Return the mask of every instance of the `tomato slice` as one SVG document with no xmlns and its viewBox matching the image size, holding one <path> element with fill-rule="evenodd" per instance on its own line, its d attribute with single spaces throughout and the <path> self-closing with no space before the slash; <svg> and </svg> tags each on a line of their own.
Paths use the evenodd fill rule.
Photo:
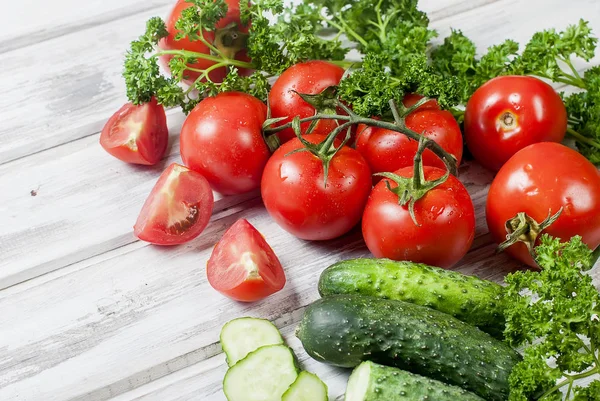
<svg viewBox="0 0 600 401">
<path fill-rule="evenodd" d="M 195 238 L 205 229 L 211 216 L 214 204 L 213 193 L 207 180 L 200 174 L 178 164 L 173 163 L 162 173 L 145 203 L 134 227 L 134 234 L 140 239 L 158 245 L 173 245 L 185 243 Z"/>
<path fill-rule="evenodd" d="M 212 287 L 224 295 L 238 301 L 251 302 L 262 299 L 280 290 L 284 287 L 286 280 L 284 272 L 280 262 L 272 249 L 261 234 L 246 219 L 240 219 L 231 227 L 225 233 L 221 239 L 216 245 L 207 264 L 207 274 L 208 280 Z"/>
<path fill-rule="evenodd" d="M 121 107 L 107 122 L 100 135 L 100 144 L 108 153 L 125 162 L 130 163 L 148 165 L 153 165 L 160 161 L 165 154 L 168 142 L 168 131 L 165 112 L 163 106 L 158 104 L 154 97 L 150 102 L 140 105 L 135 105 L 128 103 Z"/>
</svg>

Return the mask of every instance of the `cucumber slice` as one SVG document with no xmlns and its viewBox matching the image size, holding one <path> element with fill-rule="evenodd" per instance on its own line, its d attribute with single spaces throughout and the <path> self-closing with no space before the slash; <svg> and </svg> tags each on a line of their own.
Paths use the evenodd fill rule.
<svg viewBox="0 0 600 401">
<path fill-rule="evenodd" d="M 227 357 L 227 362 L 230 367 L 247 356 L 251 352 L 263 346 L 283 344 L 283 339 L 279 331 L 270 321 L 263 319 L 245 317 L 232 320 L 224 325 L 221 331 L 220 338 L 221 345 Z"/>
<path fill-rule="evenodd" d="M 283 395 L 282 401 L 328 401 L 328 390 L 326 385 L 315 375 L 308 372 L 304 371 L 299 374 L 296 380 Z"/>
<path fill-rule="evenodd" d="M 482 398 L 461 388 L 453 386 L 431 379 L 395 368 L 380 365 L 367 361 L 362 363 L 354 370 L 349 379 L 345 397 L 345 401 L 420 401 L 424 400 L 445 401 L 484 401 Z"/>
<path fill-rule="evenodd" d="M 298 372 L 292 350 L 285 345 L 268 345 L 260 348 L 250 353 L 243 359 L 229 369 L 225 376 L 223 384 L 224 393 L 229 401 L 281 401 L 283 394 L 297 378 Z"/>
</svg>

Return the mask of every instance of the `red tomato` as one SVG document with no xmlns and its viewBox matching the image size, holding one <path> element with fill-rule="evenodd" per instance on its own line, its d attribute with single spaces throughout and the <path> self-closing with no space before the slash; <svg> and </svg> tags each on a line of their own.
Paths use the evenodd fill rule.
<svg viewBox="0 0 600 401">
<path fill-rule="evenodd" d="M 563 211 L 556 221 L 547 228 L 543 232 L 567 241 L 573 236 L 580 235 L 585 243 L 593 249 L 600 245 L 600 173 L 590 162 L 577 152 L 560 144 L 549 142 L 531 145 L 517 152 L 500 170 L 491 185 L 487 199 L 486 214 L 488 227 L 495 241 L 499 243 L 506 239 L 505 223 L 520 212 L 524 212 L 540 224 L 550 214 L 555 214 L 562 207 Z M 505 249 L 510 255 L 532 267 L 536 266 L 524 243 L 517 243 Z"/>
<path fill-rule="evenodd" d="M 185 0 L 178 0 L 166 21 L 167 31 L 170 34 L 159 42 L 159 47 L 164 50 L 186 50 L 199 53 L 210 54 L 210 49 L 201 41 L 190 41 L 187 37 L 180 40 L 174 40 L 179 31 L 175 28 L 175 24 L 181 16 L 182 11 L 187 8 L 194 6 Z M 236 24 L 241 33 L 248 33 L 248 26 L 243 26 L 240 20 L 239 0 L 225 0 L 228 6 L 228 10 L 225 17 L 218 21 L 216 25 L 216 29 L 222 29 L 227 27 L 231 24 Z M 209 78 L 214 82 L 221 82 L 227 74 L 226 68 L 222 67 L 214 70 L 209 73 Z M 195 64 L 189 64 L 189 67 L 203 70 L 216 64 L 215 62 L 203 59 L 199 59 Z M 196 71 L 185 70 L 184 75 L 189 83 L 193 82 L 202 74 Z M 203 36 L 209 44 L 214 44 L 215 40 L 215 31 L 204 31 Z M 235 54 L 235 59 L 242 61 L 251 61 L 244 49 Z M 171 55 L 167 55 L 160 57 L 164 65 L 168 70 L 168 63 L 173 56 Z M 238 69 L 241 74 L 246 75 L 251 71 L 243 69 Z"/>
<path fill-rule="evenodd" d="M 358 223 L 371 188 L 371 176 L 367 163 L 357 151 L 345 146 L 331 159 L 326 187 L 324 183 L 324 170 L 322 161 L 316 156 L 307 151 L 288 154 L 294 150 L 301 149 L 303 145 L 297 137 L 280 147 L 273 155 L 265 168 L 261 186 L 262 197 L 267 210 L 274 220 L 287 231 L 300 238 L 310 240 L 325 240 L 339 237 L 347 232 Z M 324 140 L 325 136 L 314 134 L 304 138 L 313 143 L 318 143 Z"/>
<path fill-rule="evenodd" d="M 480 87 L 469 100 L 466 107 L 464 125 L 467 146 L 475 159 L 486 168 L 496 171 L 513 155 L 518 151 L 529 145 L 540 142 L 559 142 L 563 140 L 567 127 L 567 116 L 566 109 L 560 97 L 551 86 L 536 78 L 525 76 L 505 76 L 492 79 Z"/>
<path fill-rule="evenodd" d="M 100 144 L 110 154 L 124 162 L 147 165 L 153 165 L 160 161 L 166 152 L 169 137 L 164 108 L 153 98 L 150 102 L 138 106 L 128 103 L 121 107 L 107 122 L 100 135 Z"/>
<path fill-rule="evenodd" d="M 411 107 L 424 97 L 424 96 L 414 93 L 410 93 L 405 95 L 402 101 L 403 105 L 408 108 Z M 439 110 L 441 109 L 436 99 L 432 99 L 415 109 L 419 111 L 427 109 L 435 110 Z"/>
<path fill-rule="evenodd" d="M 358 128 L 359 135 L 356 144 L 356 149 L 365 157 L 373 173 L 384 172 L 392 172 L 404 167 L 412 166 L 414 157 L 418 148 L 418 142 L 398 132 L 375 127 L 367 127 L 361 124 Z M 463 151 L 463 140 L 459 125 L 450 112 L 437 109 L 427 102 L 405 118 L 407 127 L 427 138 L 432 139 L 448 152 L 454 156 L 459 164 L 461 160 Z M 438 167 L 442 169 L 446 169 L 444 162 L 430 150 L 426 150 L 423 154 L 423 165 Z M 378 181 L 377 177 L 373 177 Z"/>
<path fill-rule="evenodd" d="M 450 175 L 446 181 L 428 192 L 414 204 L 414 213 L 419 226 L 415 225 L 409 213 L 408 205 L 402 207 L 398 202 L 398 196 L 387 188 L 386 181 L 393 188 L 397 187 L 396 183 L 386 178 L 375 186 L 369 198 L 363 215 L 362 228 L 366 244 L 375 257 L 397 260 L 407 260 L 447 268 L 455 264 L 467 253 L 474 239 L 475 225 L 475 213 L 471 199 L 466 189 L 458 179 Z M 446 171 L 434 167 L 424 166 L 424 173 L 426 180 L 431 181 L 443 176 Z M 413 167 L 406 167 L 394 173 L 402 177 L 413 177 Z"/>
<path fill-rule="evenodd" d="M 328 87 L 338 85 L 344 73 L 344 69 L 340 67 L 325 61 L 310 61 L 294 65 L 283 72 L 274 84 L 269 94 L 269 103 L 272 118 L 289 117 L 278 124 L 284 124 L 291 121 L 296 116 L 303 118 L 315 115 L 316 111 L 314 107 L 302 99 L 296 92 L 304 94 L 318 94 Z M 320 120 L 317 124 L 312 133 L 326 135 L 337 126 L 337 120 Z M 282 143 L 288 141 L 296 136 L 293 129 L 289 128 L 277 133 Z M 301 124 L 302 134 L 309 128 L 310 122 Z"/>
<path fill-rule="evenodd" d="M 262 125 L 266 119 L 267 108 L 263 102 L 247 94 L 236 92 L 227 92 L 203 100 L 193 109 L 184 122 L 180 137 L 180 150 L 184 164 L 191 169 L 199 172 L 206 177 L 213 189 L 223 194 L 240 194 L 259 188 L 263 170 L 271 153 L 262 136 Z"/>
<path fill-rule="evenodd" d="M 173 163 L 162 173 L 143 206 L 134 228 L 134 234 L 140 239 L 158 245 L 173 245 L 185 243 L 195 238 L 205 229 L 211 216 L 214 204 L 213 194 L 208 183 L 204 177 L 198 173 L 190 170 L 183 166 Z"/>
<path fill-rule="evenodd" d="M 282 289 L 286 281 L 285 275 L 280 262 L 270 246 L 259 232 L 246 219 L 240 219 L 226 231 L 222 238 L 216 245 L 207 264 L 207 278 L 212 287 L 224 295 L 238 301 L 251 302 L 262 299 Z"/>
</svg>

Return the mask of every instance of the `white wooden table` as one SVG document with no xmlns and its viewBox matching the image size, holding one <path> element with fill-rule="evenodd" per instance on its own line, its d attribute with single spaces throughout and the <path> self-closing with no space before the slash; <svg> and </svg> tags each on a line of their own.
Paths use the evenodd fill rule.
<svg viewBox="0 0 600 401">
<path fill-rule="evenodd" d="M 357 230 L 342 238 L 324 243 L 309 243 L 293 238 L 271 221 L 256 194 L 218 199 L 212 221 L 203 235 L 191 243 L 173 248 L 158 248 L 136 240 L 131 229 L 142 204 L 162 169 L 171 162 L 180 161 L 177 138 L 184 116 L 177 110 L 168 111 L 172 147 L 164 162 L 153 168 L 130 166 L 110 157 L 98 144 L 98 133 L 109 116 L 126 101 L 121 73 L 122 56 L 130 41 L 140 34 L 149 16 L 165 16 L 175 0 L 11 0 L 1 4 L 0 45 L 0 266 L 0 400 L 40 401 L 111 400 L 126 401 L 225 400 L 220 385 L 226 369 L 217 337 L 223 322 L 245 315 L 269 318 L 281 328 L 307 370 L 318 373 L 329 386 L 332 399 L 343 393 L 348 372 L 328 367 L 310 360 L 292 334 L 305 306 L 318 297 L 316 283 L 321 269 L 340 259 L 369 255 Z M 590 20 L 595 32 L 600 34 L 600 1 L 594 0 L 485 0 L 422 0 L 422 6 L 443 38 L 451 27 L 462 29 L 481 49 L 510 37 L 523 43 L 535 32 L 548 27 L 562 28 L 582 17 Z M 205 277 L 205 263 L 215 242 L 236 219 L 245 217 L 266 236 L 285 266 L 288 282 L 284 290 L 265 300 L 251 305 L 231 302 L 211 289 Z M 472 250 L 456 269 L 497 280 L 517 266 L 504 255 L 495 256 L 485 224 L 483 205 L 491 175 L 475 165 L 466 165 L 460 174 L 477 204 L 477 234 Z"/>
</svg>

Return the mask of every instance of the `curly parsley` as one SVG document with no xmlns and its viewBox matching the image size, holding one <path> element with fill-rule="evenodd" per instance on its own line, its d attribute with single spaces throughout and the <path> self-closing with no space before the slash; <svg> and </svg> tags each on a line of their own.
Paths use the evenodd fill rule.
<svg viewBox="0 0 600 401">
<path fill-rule="evenodd" d="M 577 236 L 565 243 L 544 233 L 540 245 L 535 248 L 537 261 L 541 268 L 540 272 L 528 271 L 518 272 L 508 275 L 505 280 L 508 285 L 505 297 L 507 323 L 505 333 L 506 340 L 513 346 L 526 345 L 523 361 L 516 365 L 511 374 L 509 382 L 511 389 L 509 401 L 526 401 L 532 399 L 541 401 L 562 400 L 561 388 L 566 388 L 567 399 L 597 401 L 599 393 L 594 391 L 600 384 L 597 379 L 590 387 L 582 388 L 574 386 L 579 379 L 600 375 L 600 362 L 598 352 L 600 348 L 600 294 L 593 284 L 592 279 L 586 272 L 592 267 L 592 251 Z"/>
</svg>

